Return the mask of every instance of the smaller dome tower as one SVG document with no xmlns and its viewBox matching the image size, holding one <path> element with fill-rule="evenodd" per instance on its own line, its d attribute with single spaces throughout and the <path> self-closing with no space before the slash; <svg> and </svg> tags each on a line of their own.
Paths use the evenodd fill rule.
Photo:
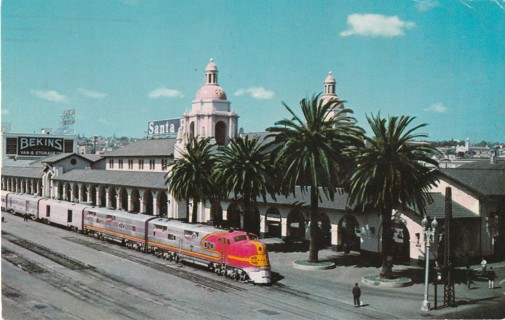
<svg viewBox="0 0 505 320">
<path fill-rule="evenodd" d="M 332 100 L 337 100 L 339 99 L 336 93 L 335 86 L 336 88 L 336 81 L 331 71 L 330 71 L 324 81 L 324 89 L 323 93 L 322 98 L 321 97 L 323 103 L 327 103 L 331 101 Z M 341 101 L 334 110 L 334 114 L 335 113 L 340 109 L 344 109 L 344 105 Z"/>
<path fill-rule="evenodd" d="M 324 89 L 322 98 L 325 103 L 332 99 L 337 99 L 336 90 L 335 92 L 336 81 L 331 71 L 330 71 L 324 81 Z"/>
<path fill-rule="evenodd" d="M 195 96 L 195 100 L 207 100 L 211 99 L 220 100 L 227 100 L 227 97 L 223 89 L 219 86 L 218 81 L 217 73 L 218 73 L 217 67 L 213 61 L 213 59 L 211 59 L 205 70 L 206 82 L 200 89 Z"/>
</svg>

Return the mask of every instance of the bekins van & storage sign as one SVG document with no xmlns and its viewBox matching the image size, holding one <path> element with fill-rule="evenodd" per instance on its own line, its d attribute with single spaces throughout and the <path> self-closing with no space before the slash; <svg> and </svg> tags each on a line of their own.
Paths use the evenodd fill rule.
<svg viewBox="0 0 505 320">
<path fill-rule="evenodd" d="M 181 119 L 179 118 L 177 119 L 160 120 L 152 121 L 148 121 L 148 136 L 157 136 L 176 135 L 179 129 Z"/>
<path fill-rule="evenodd" d="M 25 156 L 47 156 L 58 153 L 63 153 L 65 144 L 63 138 L 39 137 L 18 137 L 18 155 Z"/>
</svg>

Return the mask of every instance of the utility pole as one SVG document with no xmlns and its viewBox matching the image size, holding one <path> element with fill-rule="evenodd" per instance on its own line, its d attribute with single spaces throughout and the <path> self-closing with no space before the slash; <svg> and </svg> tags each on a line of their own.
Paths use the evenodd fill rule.
<svg viewBox="0 0 505 320">
<path fill-rule="evenodd" d="M 452 213 L 452 191 L 451 187 L 446 187 L 445 200 L 445 232 L 444 263 L 444 268 L 446 275 L 444 285 L 444 306 L 456 307 L 455 298 L 454 282 L 453 273 L 453 267 L 451 259 L 451 235 Z"/>
</svg>

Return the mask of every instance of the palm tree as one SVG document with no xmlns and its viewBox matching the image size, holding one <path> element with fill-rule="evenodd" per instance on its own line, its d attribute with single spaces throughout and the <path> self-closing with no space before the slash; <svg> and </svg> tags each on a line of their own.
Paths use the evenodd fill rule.
<svg viewBox="0 0 505 320">
<path fill-rule="evenodd" d="M 167 173 L 165 182 L 169 191 L 177 201 L 185 201 L 188 205 L 191 198 L 193 201 L 191 223 L 197 223 L 197 213 L 198 203 L 202 201 L 204 202 L 210 199 L 213 195 L 215 191 L 215 184 L 212 179 L 212 169 L 215 161 L 212 155 L 212 144 L 210 144 L 210 138 L 206 138 L 190 137 L 181 158 L 176 160 L 174 164 Z"/>
<path fill-rule="evenodd" d="M 349 159 L 352 147 L 362 143 L 363 130 L 356 126 L 355 119 L 348 115 L 352 113 L 351 109 L 340 108 L 342 101 L 337 99 L 333 99 L 326 102 L 320 99 L 320 95 L 316 95 L 311 98 L 303 98 L 300 103 L 303 118 L 299 117 L 291 108 L 283 103 L 293 119 L 286 119 L 276 122 L 275 126 L 267 129 L 274 138 L 275 166 L 281 167 L 280 183 L 284 194 L 295 194 L 295 187 L 300 186 L 302 192 L 310 191 L 310 233 L 309 262 L 318 262 L 318 258 L 320 231 L 318 225 L 320 220 L 318 207 L 322 192 L 325 196 L 332 200 L 341 185 L 344 168 Z"/>
<path fill-rule="evenodd" d="M 275 190 L 275 175 L 271 164 L 269 154 L 266 152 L 267 144 L 260 144 L 258 138 L 249 139 L 247 135 L 245 138 L 238 137 L 232 140 L 228 146 L 220 150 L 216 162 L 213 177 L 217 184 L 227 192 L 233 193 L 234 197 L 242 200 L 244 208 L 244 217 L 245 219 L 244 230 L 258 234 L 260 230 L 259 217 L 254 210 L 254 205 L 260 195 L 266 202 L 266 195 L 270 194 L 274 196 Z"/>
<path fill-rule="evenodd" d="M 376 117 L 366 117 L 375 137 L 366 137 L 366 147 L 361 150 L 357 159 L 357 167 L 348 182 L 349 202 L 360 206 L 364 211 L 365 207 L 375 209 L 382 218 L 382 264 L 381 277 L 392 277 L 392 267 L 388 258 L 392 258 L 392 250 L 393 238 L 391 221 L 393 209 L 402 209 L 407 206 L 417 208 L 421 214 L 425 214 L 425 206 L 431 199 L 429 192 L 430 186 L 435 185 L 437 178 L 436 171 L 432 166 L 438 166 L 437 161 L 432 159 L 429 155 L 437 152 L 435 148 L 430 145 L 422 143 L 414 143 L 413 140 L 426 137 L 426 134 L 414 132 L 427 124 L 422 124 L 409 129 L 409 126 L 415 118 L 407 116 L 381 118 L 380 114 Z"/>
</svg>

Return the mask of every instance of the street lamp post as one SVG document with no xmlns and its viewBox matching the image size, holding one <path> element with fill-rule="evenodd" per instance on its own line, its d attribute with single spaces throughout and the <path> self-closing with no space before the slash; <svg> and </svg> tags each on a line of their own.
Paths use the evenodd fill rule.
<svg viewBox="0 0 505 320">
<path fill-rule="evenodd" d="M 423 311 L 430 311 L 430 302 L 428 301 L 429 277 L 429 264 L 430 256 L 429 252 L 430 246 L 430 240 L 432 236 L 434 236 L 438 223 L 435 217 L 431 224 L 431 229 L 428 225 L 428 220 L 425 214 L 422 221 L 423 231 L 425 239 L 425 259 L 426 263 L 425 270 L 425 287 L 424 298 L 421 309 Z"/>
</svg>

